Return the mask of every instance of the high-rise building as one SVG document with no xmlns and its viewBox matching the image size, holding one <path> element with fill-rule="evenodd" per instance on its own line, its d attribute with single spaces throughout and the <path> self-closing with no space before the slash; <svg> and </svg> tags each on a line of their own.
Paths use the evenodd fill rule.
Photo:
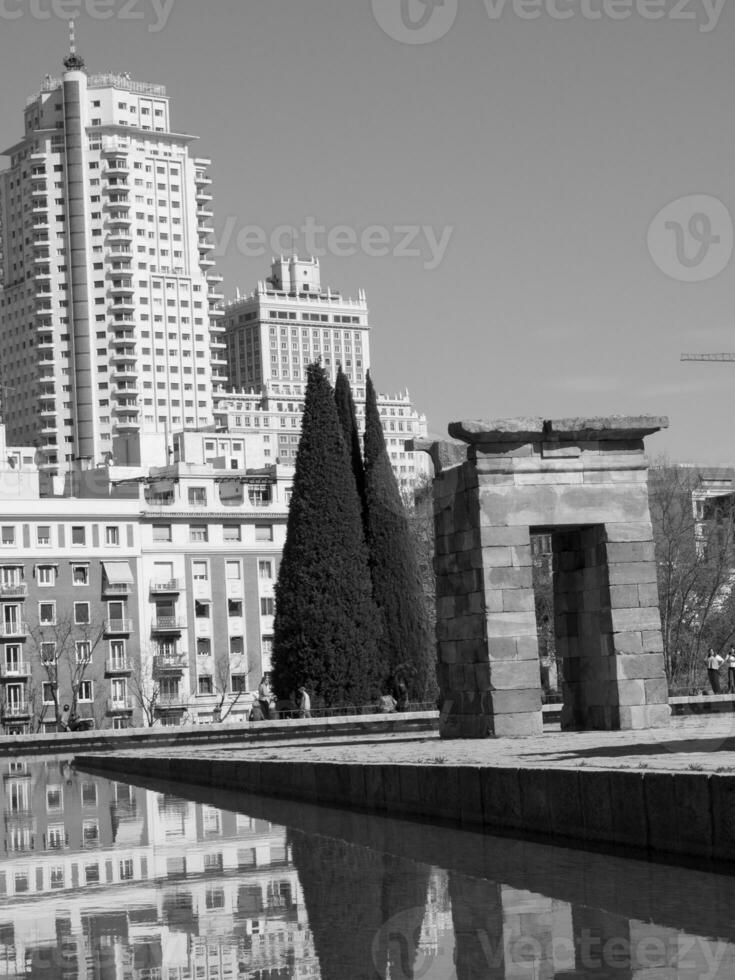
<svg viewBox="0 0 735 980">
<path fill-rule="evenodd" d="M 191 155 L 192 137 L 172 130 L 169 99 L 163 86 L 133 81 L 127 74 L 87 75 L 83 60 L 71 49 L 62 79 L 46 78 L 39 92 L 26 102 L 24 137 L 4 152 L 11 164 L 0 176 L 3 266 L 0 296 L 0 329 L 4 416 L 9 444 L 37 445 L 41 467 L 51 473 L 88 468 L 109 457 L 115 436 L 213 425 L 212 388 L 226 379 L 218 276 L 213 274 L 209 160 Z"/>
<path fill-rule="evenodd" d="M 340 292 L 321 286 L 319 260 L 293 257 L 274 259 L 269 279 L 259 282 L 255 291 L 227 305 L 224 312 L 230 389 L 216 394 L 214 412 L 219 432 L 262 434 L 266 457 L 293 466 L 298 448 L 308 364 L 320 360 L 333 383 L 340 365 L 352 384 L 359 429 L 364 430 L 365 378 L 370 366 L 370 327 L 366 295 L 361 289 L 357 299 L 343 298 Z M 427 436 L 427 418 L 413 407 L 408 392 L 392 395 L 378 394 L 378 405 L 389 455 L 399 486 L 408 493 L 429 476 L 428 455 L 405 450 L 406 441 Z M 218 453 L 217 440 L 211 433 L 205 437 L 205 452 Z"/>
</svg>

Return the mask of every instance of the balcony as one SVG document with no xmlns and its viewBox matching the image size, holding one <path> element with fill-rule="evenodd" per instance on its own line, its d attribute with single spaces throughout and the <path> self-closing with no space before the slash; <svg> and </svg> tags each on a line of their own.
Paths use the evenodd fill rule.
<svg viewBox="0 0 735 980">
<path fill-rule="evenodd" d="M 3 720 L 14 720 L 29 717 L 31 713 L 28 701 L 17 701 L 3 704 L 0 710 L 2 713 Z"/>
<path fill-rule="evenodd" d="M 0 678 L 13 680 L 30 676 L 31 671 L 29 662 L 21 660 L 9 663 L 4 661 L 0 661 Z"/>
<path fill-rule="evenodd" d="M 124 416 L 119 418 L 114 424 L 114 428 L 116 432 L 132 432 L 137 431 L 140 427 L 139 417 L 137 416 Z"/>
<path fill-rule="evenodd" d="M 108 596 L 126 597 L 132 594 L 133 586 L 128 583 L 111 583 L 105 580 L 103 582 L 102 591 L 103 595 Z"/>
<path fill-rule="evenodd" d="M 23 621 L 16 621 L 12 622 L 0 622 L 0 639 L 17 638 L 25 638 L 28 633 L 28 624 Z M 52 447 L 46 447 L 50 449 Z"/>
<path fill-rule="evenodd" d="M 107 704 L 107 714 L 129 713 L 133 711 L 134 709 L 133 699 L 128 696 L 125 697 L 108 699 Z"/>
<path fill-rule="evenodd" d="M 27 583 L 23 582 L 24 583 L 8 584 L 0 584 L 0 599 L 21 599 L 26 597 L 28 589 Z"/>
<path fill-rule="evenodd" d="M 133 630 L 133 621 L 129 619 L 113 619 L 109 620 L 106 620 L 104 626 L 104 631 L 106 635 L 115 634 L 130 634 Z"/>
<path fill-rule="evenodd" d="M 105 671 L 106 675 L 123 675 L 132 673 L 132 661 L 127 658 L 114 658 L 112 659 L 108 659 L 105 664 Z"/>
<path fill-rule="evenodd" d="M 180 593 L 182 586 L 180 579 L 172 579 L 165 582 L 150 582 L 150 593 L 154 595 L 157 594 L 165 594 Z"/>
<path fill-rule="evenodd" d="M 164 694 L 160 695 L 156 703 L 156 708 L 160 711 L 181 711 L 186 709 L 188 702 L 186 696 L 181 692 L 176 694 Z"/>
<path fill-rule="evenodd" d="M 183 653 L 176 654 L 154 655 L 152 668 L 154 679 L 163 675 L 182 675 L 186 666 L 186 659 Z"/>
<path fill-rule="evenodd" d="M 168 616 L 158 616 L 153 622 L 151 628 L 154 633 L 182 632 L 186 627 L 186 620 L 184 617 Z"/>
<path fill-rule="evenodd" d="M 199 264 L 201 268 L 207 268 L 214 267 L 217 263 L 212 259 L 200 257 Z M 211 251 L 208 248 L 207 251 Z"/>
</svg>

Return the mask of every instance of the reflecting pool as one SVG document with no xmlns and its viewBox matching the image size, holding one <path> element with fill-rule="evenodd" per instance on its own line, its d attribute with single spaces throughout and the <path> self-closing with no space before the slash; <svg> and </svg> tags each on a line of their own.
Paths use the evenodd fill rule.
<svg viewBox="0 0 735 980">
<path fill-rule="evenodd" d="M 606 855 L 256 797 L 155 783 L 133 785 L 74 770 L 67 759 L 0 761 L 3 850 L 0 872 L 0 976 L 71 980 L 198 980 L 316 978 L 339 980 L 426 978 L 433 980 L 569 980 L 588 977 L 645 980 L 717 980 L 735 976 L 735 885 L 729 876 Z"/>
</svg>

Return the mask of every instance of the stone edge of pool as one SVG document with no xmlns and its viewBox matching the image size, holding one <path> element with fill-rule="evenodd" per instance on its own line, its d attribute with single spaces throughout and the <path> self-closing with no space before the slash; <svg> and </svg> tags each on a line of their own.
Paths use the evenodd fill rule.
<svg viewBox="0 0 735 980">
<path fill-rule="evenodd" d="M 78 755 L 73 764 L 112 775 L 153 777 L 212 788 L 239 791 L 399 817 L 447 822 L 470 829 L 532 834 L 572 843 L 640 849 L 661 856 L 735 862 L 735 777 L 706 773 L 466 766 L 230 760 L 179 756 Z"/>
</svg>

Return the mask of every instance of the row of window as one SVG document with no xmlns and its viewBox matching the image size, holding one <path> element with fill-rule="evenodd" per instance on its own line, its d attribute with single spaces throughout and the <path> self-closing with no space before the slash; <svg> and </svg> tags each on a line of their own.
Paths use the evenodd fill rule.
<svg viewBox="0 0 735 980">
<path fill-rule="evenodd" d="M 17 525 L 2 525 L 0 529 L 0 543 L 7 547 L 17 546 L 20 541 Z M 52 544 L 52 530 L 50 525 L 36 525 L 36 545 L 49 548 Z M 87 542 L 87 527 L 82 525 L 72 525 L 71 530 L 71 544 L 75 546 L 85 546 Z M 119 546 L 121 541 L 120 529 L 119 525 L 106 525 L 105 530 L 105 544 L 112 547 Z"/>
<path fill-rule="evenodd" d="M 173 539 L 172 524 L 166 524 L 158 523 L 152 525 L 152 541 L 157 542 L 166 542 L 171 543 Z M 189 541 L 195 543 L 203 543 L 209 541 L 209 526 L 205 524 L 190 524 L 189 529 Z M 265 542 L 274 540 L 274 530 L 271 524 L 255 525 L 255 541 Z M 241 541 L 241 525 L 223 525 L 223 541 L 228 542 Z M 166 497 L 165 500 L 159 500 L 155 502 L 173 503 L 173 498 Z"/>
</svg>

